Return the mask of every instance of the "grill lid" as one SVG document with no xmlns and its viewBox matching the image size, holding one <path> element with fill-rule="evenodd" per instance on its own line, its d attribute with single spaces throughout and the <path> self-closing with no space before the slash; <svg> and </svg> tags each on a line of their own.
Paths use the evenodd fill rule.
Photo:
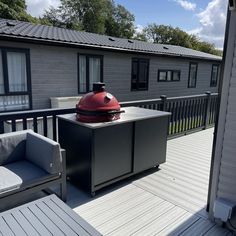
<svg viewBox="0 0 236 236">
<path fill-rule="evenodd" d="M 104 122 L 109 121 L 116 120 L 120 118 L 120 113 L 124 112 L 120 110 L 120 106 L 119 103 L 115 97 L 111 94 L 105 91 L 105 84 L 103 83 L 94 83 L 93 86 L 93 91 L 84 95 L 80 100 L 78 104 L 76 105 L 77 117 L 78 120 L 84 122 Z"/>
</svg>

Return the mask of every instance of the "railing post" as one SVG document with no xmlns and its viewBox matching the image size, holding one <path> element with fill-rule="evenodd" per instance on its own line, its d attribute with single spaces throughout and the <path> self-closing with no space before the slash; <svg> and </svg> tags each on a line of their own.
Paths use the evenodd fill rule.
<svg viewBox="0 0 236 236">
<path fill-rule="evenodd" d="M 209 91 L 207 91 L 206 94 L 207 95 L 206 100 L 206 104 L 204 116 L 204 128 L 202 129 L 206 129 L 208 125 L 209 114 L 210 108 L 210 104 L 211 92 Z"/>
<path fill-rule="evenodd" d="M 167 96 L 165 95 L 161 95 L 160 97 L 162 101 L 161 106 L 161 111 L 166 111 L 167 100 Z"/>
<path fill-rule="evenodd" d="M 4 132 L 4 121 L 1 121 L 0 119 L 0 134 L 3 134 Z"/>
</svg>

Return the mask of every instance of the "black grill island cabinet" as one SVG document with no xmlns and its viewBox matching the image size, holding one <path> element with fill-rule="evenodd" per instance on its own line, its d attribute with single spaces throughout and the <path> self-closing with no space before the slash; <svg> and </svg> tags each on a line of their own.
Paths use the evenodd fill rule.
<svg viewBox="0 0 236 236">
<path fill-rule="evenodd" d="M 76 115 L 72 114 L 62 115 L 58 116 L 59 140 L 61 147 L 67 150 L 67 175 L 76 185 L 94 195 L 96 191 L 108 185 L 146 170 L 165 162 L 166 158 L 166 150 L 168 126 L 170 113 L 134 107 L 127 107 L 119 120 L 103 123 L 83 123 L 76 121 Z"/>
</svg>

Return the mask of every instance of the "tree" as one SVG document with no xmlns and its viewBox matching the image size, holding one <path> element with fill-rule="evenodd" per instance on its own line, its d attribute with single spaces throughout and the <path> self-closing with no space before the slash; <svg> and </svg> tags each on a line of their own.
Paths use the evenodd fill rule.
<svg viewBox="0 0 236 236">
<path fill-rule="evenodd" d="M 201 41 L 201 40 L 197 38 L 197 36 L 189 34 L 181 29 L 172 27 L 173 26 L 159 25 L 153 23 L 144 28 L 143 34 L 146 36 L 147 40 L 155 43 L 168 44 L 186 47 L 208 53 L 218 55 L 223 55 L 221 51 L 215 49 L 215 45 L 207 42 Z"/>
<path fill-rule="evenodd" d="M 187 47 L 189 48 L 192 47 L 194 39 L 193 37 L 185 32 L 178 28 L 173 28 L 172 26 L 160 25 L 154 23 L 149 25 L 144 29 L 145 34 L 149 41 L 151 41 L 155 43 L 165 44 L 169 44 Z"/>
<path fill-rule="evenodd" d="M 82 30 L 81 22 L 80 24 L 77 20 L 73 20 L 72 16 L 69 15 L 69 11 L 65 11 L 60 5 L 60 8 L 58 8 L 50 7 L 49 10 L 46 10 L 42 18 L 40 18 L 42 24 L 44 20 L 46 23 L 46 24 L 62 28 L 72 29 L 77 30 Z"/>
<path fill-rule="evenodd" d="M 134 31 L 134 16 L 121 5 L 116 6 L 113 0 L 61 0 L 61 5 L 57 8 L 51 8 L 44 13 L 43 19 L 51 23 L 52 25 L 72 29 L 76 29 L 94 33 L 104 34 L 112 36 L 121 37 L 132 38 Z"/>
<path fill-rule="evenodd" d="M 207 42 L 201 41 L 199 41 L 198 44 L 197 44 L 195 49 L 200 51 L 213 54 L 217 55 L 222 56 L 222 52 L 221 50 L 217 50 L 215 47 L 215 45 Z"/>
<path fill-rule="evenodd" d="M 43 19 L 45 19 L 49 22 L 54 26 L 64 27 L 65 28 L 70 29 L 83 30 L 87 32 L 91 32 L 95 33 L 104 34 L 105 32 L 105 22 L 107 15 L 109 5 L 110 1 L 106 0 L 61 0 L 61 5 L 57 8 L 52 7 L 44 13 Z"/>
<path fill-rule="evenodd" d="M 3 18 L 16 20 L 20 20 L 30 22 L 37 23 L 38 21 L 38 19 L 33 17 L 29 14 L 26 11 L 26 5 L 25 0 L 1 0 L 0 3 L 0 17 Z"/>
<path fill-rule="evenodd" d="M 137 32 L 139 33 L 136 32 L 133 37 L 133 39 L 141 41 L 143 41 L 147 42 L 148 40 L 145 33 L 143 32 Z"/>
<path fill-rule="evenodd" d="M 134 34 L 135 30 L 134 29 L 134 24 L 135 18 L 133 14 L 132 14 L 124 7 L 120 5 L 114 6 L 116 5 L 112 4 L 111 9 L 112 9 L 111 14 L 108 14 L 108 18 L 107 16 L 105 27 L 106 25 L 106 29 L 105 33 L 108 35 L 116 37 L 128 38 L 132 38 Z"/>
<path fill-rule="evenodd" d="M 90 32 L 102 34 L 106 31 L 104 26 L 107 9 L 107 0 L 62 0 L 58 10 L 61 15 L 62 21 L 66 23 L 67 25 L 71 25 L 73 27 L 79 28 L 86 31 L 86 32 Z"/>
</svg>

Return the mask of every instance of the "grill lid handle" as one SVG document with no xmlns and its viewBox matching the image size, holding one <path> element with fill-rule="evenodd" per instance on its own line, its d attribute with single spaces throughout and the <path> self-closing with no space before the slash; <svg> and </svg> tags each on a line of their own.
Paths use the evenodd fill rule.
<svg viewBox="0 0 236 236">
<path fill-rule="evenodd" d="M 98 83 L 93 83 L 93 91 L 96 92 L 104 91 L 105 89 L 105 83 L 97 82 Z"/>
</svg>

